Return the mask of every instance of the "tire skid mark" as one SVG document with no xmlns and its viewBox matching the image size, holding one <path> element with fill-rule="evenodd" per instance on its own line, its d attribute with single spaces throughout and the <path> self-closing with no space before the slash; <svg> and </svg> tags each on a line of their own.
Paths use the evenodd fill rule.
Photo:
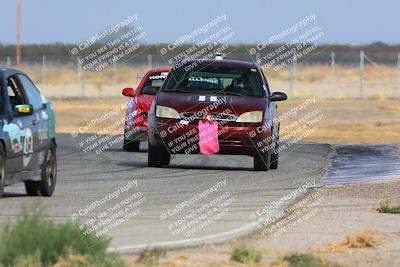
<svg viewBox="0 0 400 267">
<path fill-rule="evenodd" d="M 331 158 L 331 166 L 324 176 L 321 180 L 321 185 L 330 185 L 347 184 L 369 182 L 374 182 L 400 180 L 400 169 L 399 146 L 395 144 L 382 144 L 376 145 L 354 144 L 347 145 L 338 145 L 334 146 L 335 152 Z"/>
</svg>

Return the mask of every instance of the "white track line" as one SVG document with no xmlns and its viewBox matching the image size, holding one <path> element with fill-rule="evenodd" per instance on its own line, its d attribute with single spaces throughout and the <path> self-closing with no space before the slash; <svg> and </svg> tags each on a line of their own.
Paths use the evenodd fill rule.
<svg viewBox="0 0 400 267">
<path fill-rule="evenodd" d="M 236 237 L 242 232 L 244 234 L 248 234 L 252 232 L 257 229 L 257 222 L 252 222 L 242 227 L 229 231 L 217 234 L 205 236 L 203 237 L 186 239 L 173 241 L 159 242 L 147 244 L 134 245 L 130 246 L 124 246 L 113 248 L 108 248 L 107 252 L 116 253 L 130 253 L 139 251 L 144 249 L 161 248 L 173 248 L 187 246 L 192 246 L 212 241 L 216 242 L 217 241 L 224 241 L 229 238 Z"/>
</svg>

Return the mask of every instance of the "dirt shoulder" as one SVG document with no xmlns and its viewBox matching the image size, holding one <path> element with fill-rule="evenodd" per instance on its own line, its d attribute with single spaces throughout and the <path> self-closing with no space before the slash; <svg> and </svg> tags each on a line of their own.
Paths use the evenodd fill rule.
<svg viewBox="0 0 400 267">
<path fill-rule="evenodd" d="M 205 246 L 198 248 L 191 248 L 172 251 L 167 252 L 166 257 L 160 260 L 159 266 L 247 266 L 242 264 L 234 263 L 229 260 L 232 248 L 243 242 L 249 244 L 262 254 L 262 259 L 260 263 L 250 266 L 268 266 L 279 257 L 296 253 L 309 253 L 323 258 L 340 266 L 400 266 L 400 214 L 382 214 L 377 211 L 380 202 L 387 199 L 396 204 L 400 203 L 400 182 L 390 182 L 326 187 L 316 190 L 319 204 L 312 207 L 300 216 L 304 219 L 296 224 L 289 222 L 278 229 L 266 235 L 258 234 L 244 240 L 233 241 L 225 244 L 213 246 Z M 136 257 L 127 257 L 127 262 L 134 262 Z M 292 227 L 288 226 L 292 223 Z"/>
</svg>

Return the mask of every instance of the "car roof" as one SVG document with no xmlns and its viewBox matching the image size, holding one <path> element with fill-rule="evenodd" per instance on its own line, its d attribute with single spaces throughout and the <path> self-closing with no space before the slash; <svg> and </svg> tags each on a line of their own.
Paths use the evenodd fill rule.
<svg viewBox="0 0 400 267">
<path fill-rule="evenodd" d="M 13 74 L 20 73 L 22 74 L 22 72 L 16 69 L 10 68 L 0 68 L 0 75 L 2 75 L 0 76 Z"/>
<path fill-rule="evenodd" d="M 251 68 L 256 68 L 258 67 L 255 63 L 251 62 L 236 60 L 225 59 L 221 60 L 211 59 L 206 60 L 202 59 L 197 59 L 193 60 L 189 60 L 185 62 L 184 66 L 186 66 L 192 64 L 196 62 L 201 65 L 205 65 L 222 66 L 236 67 Z"/>
<path fill-rule="evenodd" d="M 153 68 L 147 71 L 150 73 L 159 72 L 170 72 L 170 69 L 164 68 Z"/>
</svg>

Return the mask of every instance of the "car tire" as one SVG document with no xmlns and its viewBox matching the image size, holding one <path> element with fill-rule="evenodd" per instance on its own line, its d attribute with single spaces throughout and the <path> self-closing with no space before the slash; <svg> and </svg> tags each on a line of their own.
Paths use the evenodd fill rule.
<svg viewBox="0 0 400 267">
<path fill-rule="evenodd" d="M 4 190 L 5 183 L 6 179 L 6 154 L 4 148 L 2 144 L 0 144 L 0 197 L 2 197 Z"/>
<path fill-rule="evenodd" d="M 123 148 L 125 151 L 130 152 L 139 152 L 140 142 L 140 141 L 125 140 L 124 138 Z"/>
<path fill-rule="evenodd" d="M 257 171 L 268 171 L 270 167 L 271 159 L 271 153 L 272 152 L 268 151 L 265 153 L 258 151 L 258 154 L 254 156 L 254 170 Z"/>
<path fill-rule="evenodd" d="M 278 169 L 279 157 L 279 134 L 276 141 L 275 149 L 272 152 L 271 156 L 270 169 Z"/>
<path fill-rule="evenodd" d="M 170 154 L 168 150 L 167 150 L 163 147 L 156 147 L 149 144 L 148 155 L 148 166 L 151 167 L 157 167 L 168 166 L 170 162 Z"/>
<path fill-rule="evenodd" d="M 55 185 L 56 185 L 57 171 L 56 147 L 54 143 L 51 143 L 46 153 L 45 161 L 42 165 L 41 172 L 41 181 L 25 181 L 25 185 L 26 191 L 29 196 L 50 196 L 54 193 Z"/>
</svg>

